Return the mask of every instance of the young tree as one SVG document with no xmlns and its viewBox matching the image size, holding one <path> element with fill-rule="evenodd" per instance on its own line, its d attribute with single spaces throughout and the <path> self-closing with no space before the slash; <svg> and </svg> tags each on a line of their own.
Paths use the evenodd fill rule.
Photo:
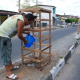
<svg viewBox="0 0 80 80">
<path fill-rule="evenodd" d="M 78 22 L 78 19 L 70 18 L 66 19 L 65 20 L 66 23 Z"/>
<path fill-rule="evenodd" d="M 36 6 L 32 6 L 33 7 L 40 7 L 36 5 L 36 3 L 36 0 L 24 0 L 24 3 L 21 4 L 20 2 L 20 7 L 23 8 L 27 8 L 31 7 L 30 5 L 30 2 L 33 2 L 35 5 Z M 17 5 L 19 8 L 19 1 L 17 1 Z M 38 4 L 40 3 L 42 2 L 38 2 Z"/>
<path fill-rule="evenodd" d="M 73 22 L 69 19 L 65 19 L 65 22 L 67 23 L 71 23 Z"/>
</svg>

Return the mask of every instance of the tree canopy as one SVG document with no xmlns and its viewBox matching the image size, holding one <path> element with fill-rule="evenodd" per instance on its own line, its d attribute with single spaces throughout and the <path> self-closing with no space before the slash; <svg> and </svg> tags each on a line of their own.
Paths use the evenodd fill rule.
<svg viewBox="0 0 80 80">
<path fill-rule="evenodd" d="M 66 19 L 65 20 L 66 23 L 78 22 L 78 19 L 70 18 Z"/>
<path fill-rule="evenodd" d="M 24 2 L 22 3 L 20 3 L 20 7 L 23 8 L 27 8 L 31 7 L 30 5 L 30 2 L 33 2 L 35 5 L 33 6 L 32 7 L 38 7 L 40 7 L 36 5 L 36 4 L 36 0 L 24 0 Z M 17 1 L 17 5 L 19 8 L 19 1 Z M 40 2 L 39 2 L 37 3 L 42 3 Z"/>
</svg>

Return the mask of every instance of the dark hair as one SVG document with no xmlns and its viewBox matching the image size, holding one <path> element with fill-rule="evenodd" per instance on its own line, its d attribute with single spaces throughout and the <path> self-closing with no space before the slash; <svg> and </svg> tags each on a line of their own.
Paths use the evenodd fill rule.
<svg viewBox="0 0 80 80">
<path fill-rule="evenodd" d="M 22 13 L 22 16 L 26 15 L 24 14 L 26 13 Z"/>
<path fill-rule="evenodd" d="M 34 18 L 35 20 L 37 16 L 35 16 L 30 13 L 26 14 L 25 13 L 24 17 L 29 19 L 27 20 L 29 21 L 33 20 L 34 22 Z"/>
</svg>

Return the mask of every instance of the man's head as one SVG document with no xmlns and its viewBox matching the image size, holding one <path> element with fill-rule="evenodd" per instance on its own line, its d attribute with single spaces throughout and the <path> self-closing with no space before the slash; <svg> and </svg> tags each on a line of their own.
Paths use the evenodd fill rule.
<svg viewBox="0 0 80 80">
<path fill-rule="evenodd" d="M 33 16 L 32 14 L 28 13 L 29 14 L 25 14 L 24 17 L 25 26 L 31 24 L 34 20 L 34 18 L 35 20 L 37 16 Z"/>
</svg>

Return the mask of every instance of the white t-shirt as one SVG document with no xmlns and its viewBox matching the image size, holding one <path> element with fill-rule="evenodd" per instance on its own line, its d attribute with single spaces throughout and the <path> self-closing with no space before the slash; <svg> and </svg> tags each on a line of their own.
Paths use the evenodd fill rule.
<svg viewBox="0 0 80 80">
<path fill-rule="evenodd" d="M 24 19 L 22 15 L 14 15 L 10 17 L 4 21 L 0 27 L 0 36 L 10 38 L 14 37 L 17 33 L 17 20 L 19 19 L 23 21 L 24 21 Z"/>
</svg>

